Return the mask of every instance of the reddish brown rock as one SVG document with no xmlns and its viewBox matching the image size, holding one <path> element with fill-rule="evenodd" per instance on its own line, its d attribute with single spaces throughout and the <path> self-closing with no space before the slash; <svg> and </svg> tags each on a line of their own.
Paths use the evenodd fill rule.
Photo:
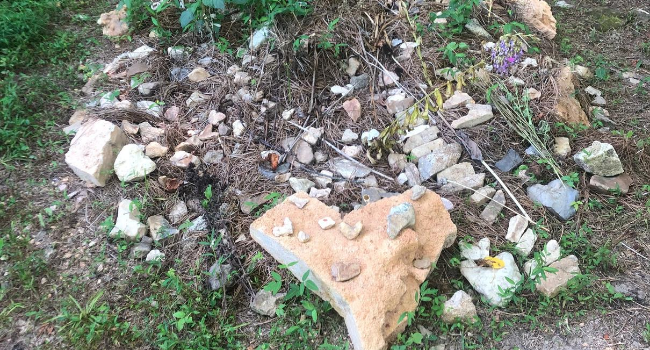
<svg viewBox="0 0 650 350">
<path fill-rule="evenodd" d="M 431 269 L 413 266 L 413 260 L 428 259 L 432 264 L 436 262 L 444 245 L 456 236 L 456 228 L 438 195 L 428 190 L 416 201 L 411 200 L 413 191 L 409 190 L 400 195 L 379 200 L 346 215 L 345 222 L 350 223 L 363 222 L 363 233 L 351 241 L 338 231 L 338 225 L 344 220 L 338 212 L 317 200 L 311 199 L 301 210 L 290 201 L 283 202 L 255 221 L 250 228 L 251 236 L 281 264 L 297 263 L 290 266 L 289 270 L 300 279 L 309 270 L 310 278 L 318 288 L 317 294 L 330 303 L 345 320 L 355 350 L 376 350 L 387 349 L 389 341 L 405 328 L 406 321 L 397 322 L 404 312 L 413 311 L 417 305 L 413 297 Z M 406 202 L 413 206 L 416 218 L 414 227 L 403 229 L 398 237 L 390 239 L 387 234 L 387 217 L 392 207 Z M 304 244 L 295 236 L 275 237 L 272 232 L 274 227 L 281 226 L 287 216 L 292 221 L 295 231 L 309 232 L 310 240 Z M 336 282 L 332 276 L 332 267 L 338 263 L 358 264 L 360 274 L 344 282 Z M 337 225 L 334 229 L 324 230 L 319 226 L 317 218 L 332 217 Z M 296 193 L 295 197 L 308 198 L 305 193 Z"/>
<path fill-rule="evenodd" d="M 609 194 L 615 191 L 620 190 L 620 194 L 627 194 L 632 183 L 631 177 L 627 174 L 623 174 L 613 177 L 604 177 L 599 175 L 595 175 L 591 177 L 589 184 L 590 188 L 595 191 L 600 193 Z"/>
</svg>

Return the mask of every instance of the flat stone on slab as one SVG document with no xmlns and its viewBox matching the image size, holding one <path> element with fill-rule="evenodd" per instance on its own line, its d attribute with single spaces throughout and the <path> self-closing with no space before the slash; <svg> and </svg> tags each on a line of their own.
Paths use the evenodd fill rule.
<svg viewBox="0 0 650 350">
<path fill-rule="evenodd" d="M 455 91 L 453 95 L 449 99 L 443 103 L 443 109 L 446 110 L 462 107 L 471 104 L 475 103 L 471 96 L 466 93 L 459 91 Z"/>
<path fill-rule="evenodd" d="M 437 193 L 429 191 L 417 201 L 409 200 L 412 193 L 408 192 L 371 203 L 348 214 L 343 218 L 334 210 L 316 200 L 310 200 L 309 205 L 302 209 L 296 208 L 294 204 L 286 201 L 269 210 L 251 225 L 251 237 L 275 258 L 281 264 L 289 265 L 288 269 L 299 279 L 309 270 L 309 278 L 317 287 L 315 293 L 330 303 L 337 312 L 344 318 L 354 349 L 386 349 L 388 345 L 406 326 L 406 320 L 398 321 L 403 313 L 412 311 L 418 306 L 413 296 L 428 276 L 430 268 L 422 269 L 413 266 L 413 260 L 427 258 L 434 265 L 446 240 L 457 232 Z M 411 203 L 418 218 L 413 228 L 405 228 L 395 240 L 387 238 L 387 216 L 391 208 L 402 203 Z M 350 241 L 342 235 L 322 230 L 314 218 L 327 216 L 348 222 L 363 222 L 363 234 Z M 291 218 L 297 229 L 311 234 L 311 240 L 305 244 L 292 237 L 274 237 L 270 230 L 283 222 L 285 216 Z M 358 263 L 360 273 L 354 278 L 345 282 L 336 282 L 332 277 L 332 266 L 337 263 Z M 306 197 L 305 193 L 298 193 L 297 197 Z"/>
<path fill-rule="evenodd" d="M 325 217 L 317 221 L 321 229 L 326 230 L 327 230 L 333 227 L 337 223 L 330 217 Z"/>
<path fill-rule="evenodd" d="M 358 276 L 361 272 L 361 267 L 359 263 L 347 263 L 339 262 L 332 265 L 331 275 L 334 281 L 339 282 L 343 282 L 348 281 Z"/>
<path fill-rule="evenodd" d="M 388 236 L 392 239 L 396 239 L 404 228 L 413 227 L 416 221 L 415 212 L 413 206 L 409 203 L 403 203 L 391 208 L 391 209 L 387 218 L 388 223 L 387 226 L 387 230 Z"/>
<path fill-rule="evenodd" d="M 480 215 L 481 219 L 490 224 L 494 223 L 497 219 L 502 210 L 505 205 L 506 201 L 505 196 L 502 190 L 498 190 L 490 202 L 485 208 Z"/>
<path fill-rule="evenodd" d="M 545 206 L 553 213 L 561 219 L 565 221 L 571 218 L 576 212 L 572 204 L 578 200 L 579 196 L 579 192 L 565 184 L 559 179 L 557 179 L 546 185 L 538 184 L 528 187 L 527 192 L 528 196 L 533 202 L 537 202 Z"/>
</svg>

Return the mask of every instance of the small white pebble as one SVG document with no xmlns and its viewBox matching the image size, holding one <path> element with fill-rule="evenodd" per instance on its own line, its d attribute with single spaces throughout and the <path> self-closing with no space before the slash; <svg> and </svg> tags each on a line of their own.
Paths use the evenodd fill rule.
<svg viewBox="0 0 650 350">
<path fill-rule="evenodd" d="M 332 228 L 335 224 L 335 222 L 332 218 L 328 217 L 326 217 L 319 220 L 318 223 L 321 228 L 325 230 Z"/>
</svg>

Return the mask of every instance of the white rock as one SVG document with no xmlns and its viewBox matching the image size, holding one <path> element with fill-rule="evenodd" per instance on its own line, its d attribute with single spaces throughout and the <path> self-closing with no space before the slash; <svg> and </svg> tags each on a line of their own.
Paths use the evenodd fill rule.
<svg viewBox="0 0 650 350">
<path fill-rule="evenodd" d="M 370 146 L 373 140 L 380 136 L 380 132 L 376 129 L 372 129 L 370 130 L 362 133 L 361 138 L 361 142 L 365 145 L 366 145 Z"/>
<path fill-rule="evenodd" d="M 173 46 L 175 47 L 168 47 L 167 52 L 169 57 L 173 60 L 180 61 L 186 58 L 188 55 L 185 48 L 183 47 L 177 46 Z"/>
<path fill-rule="evenodd" d="M 364 151 L 363 150 L 362 146 L 357 145 L 353 145 L 351 146 L 345 146 L 341 149 L 346 155 L 350 157 L 355 158 L 360 154 Z"/>
<path fill-rule="evenodd" d="M 508 83 L 511 85 L 516 86 L 522 86 L 526 84 L 524 80 L 520 78 L 512 76 L 511 75 L 508 79 Z"/>
<path fill-rule="evenodd" d="M 205 80 L 209 78 L 211 76 L 210 75 L 206 69 L 202 67 L 197 67 L 189 73 L 188 78 L 190 81 L 195 82 L 200 82 Z"/>
<path fill-rule="evenodd" d="M 143 153 L 143 147 L 135 144 L 130 144 L 124 146 L 118 155 L 114 163 L 114 169 L 116 174 L 120 181 L 127 182 L 140 180 L 145 178 L 145 177 L 156 169 L 156 164 L 148 157 Z"/>
<path fill-rule="evenodd" d="M 168 215 L 168 217 L 173 224 L 177 224 L 181 222 L 183 219 L 188 213 L 188 209 L 186 203 L 183 201 L 178 201 L 171 209 Z"/>
<path fill-rule="evenodd" d="M 530 100 L 535 100 L 541 98 L 541 92 L 534 88 L 529 88 L 525 91 L 528 96 Z"/>
<path fill-rule="evenodd" d="M 357 140 L 359 136 L 356 132 L 355 134 L 351 129 L 346 129 L 343 134 L 341 140 L 341 141 L 345 143 L 349 143 Z"/>
<path fill-rule="evenodd" d="M 162 105 L 155 102 L 149 101 L 139 101 L 136 105 L 138 109 L 140 109 L 153 116 L 157 117 L 161 117 L 163 113 L 163 109 Z"/>
<path fill-rule="evenodd" d="M 149 227 L 149 233 L 153 240 L 157 242 L 173 235 L 177 234 L 179 231 L 171 226 L 167 220 L 161 215 L 156 215 L 148 218 L 147 223 Z"/>
<path fill-rule="evenodd" d="M 441 318 L 443 322 L 451 324 L 459 320 L 462 322 L 472 323 L 477 315 L 476 308 L 472 301 L 472 298 L 465 292 L 459 289 L 451 298 L 445 302 Z"/>
<path fill-rule="evenodd" d="M 602 92 L 598 89 L 597 89 L 592 86 L 588 86 L 584 91 L 588 94 L 594 96 L 601 96 L 602 94 Z"/>
<path fill-rule="evenodd" d="M 540 259 L 541 257 L 542 266 L 547 266 L 552 263 L 556 261 L 560 258 L 561 254 L 561 248 L 556 240 L 551 240 L 546 243 L 543 251 L 539 253 Z M 535 279 L 538 275 L 531 275 L 537 267 L 538 263 L 535 259 L 531 259 L 526 262 L 523 269 L 526 274 L 530 276 L 531 279 Z"/>
<path fill-rule="evenodd" d="M 528 66 L 533 67 L 537 67 L 538 65 L 537 60 L 531 57 L 526 57 L 523 62 L 520 63 L 522 68 L 527 68 Z"/>
<path fill-rule="evenodd" d="M 291 109 L 283 111 L 282 116 L 282 117 L 284 120 L 288 120 L 291 119 L 295 111 L 295 109 Z"/>
<path fill-rule="evenodd" d="M 515 243 L 519 242 L 522 236 L 528 227 L 529 224 L 527 219 L 520 215 L 515 215 L 510 219 L 507 233 L 505 238 L 509 241 Z"/>
<path fill-rule="evenodd" d="M 156 249 L 154 249 L 149 252 L 146 257 L 146 261 L 148 262 L 163 261 L 165 257 L 165 254 Z"/>
<path fill-rule="evenodd" d="M 457 108 L 471 104 L 475 103 L 471 96 L 465 93 L 460 91 L 456 91 L 448 100 L 443 103 L 443 109 L 447 110 Z"/>
<path fill-rule="evenodd" d="M 282 226 L 274 227 L 273 229 L 273 233 L 276 237 L 283 236 L 292 235 L 293 233 L 293 226 L 291 220 L 285 216 L 284 220 L 284 224 Z"/>
<path fill-rule="evenodd" d="M 458 243 L 460 251 L 461 257 L 466 259 L 475 260 L 482 259 L 489 256 L 490 246 L 490 240 L 487 238 L 483 238 L 476 244 L 472 244 L 461 242 Z"/>
<path fill-rule="evenodd" d="M 148 82 L 150 83 L 145 83 L 138 85 L 138 91 L 141 95 L 146 96 L 147 96 L 151 95 L 153 90 L 159 86 L 159 82 Z"/>
<path fill-rule="evenodd" d="M 335 95 L 340 95 L 344 96 L 349 94 L 350 93 L 354 90 L 354 87 L 350 84 L 349 84 L 344 87 L 338 86 L 340 85 L 335 85 L 330 88 L 331 93 Z"/>
<path fill-rule="evenodd" d="M 537 236 L 532 229 L 527 229 L 516 244 L 515 249 L 517 252 L 523 256 L 528 256 L 534 247 L 537 239 Z"/>
<path fill-rule="evenodd" d="M 290 178 L 289 179 L 289 183 L 292 188 L 295 192 L 308 192 L 311 188 L 315 186 L 316 184 L 310 180 L 306 179 L 292 177 Z"/>
<path fill-rule="evenodd" d="M 487 301 L 494 306 L 505 306 L 510 298 L 503 295 L 516 288 L 522 277 L 512 255 L 508 252 L 503 252 L 495 257 L 501 259 L 506 265 L 500 269 L 495 269 L 491 267 L 483 267 L 479 266 L 472 260 L 466 260 L 461 262 L 461 273 L 469 282 L 476 291 L 486 297 Z"/>
<path fill-rule="evenodd" d="M 233 134 L 235 137 L 239 137 L 242 135 L 245 130 L 246 126 L 247 125 L 240 120 L 235 120 L 233 123 Z"/>
<path fill-rule="evenodd" d="M 223 121 L 226 119 L 226 115 L 224 113 L 218 112 L 215 110 L 211 110 L 208 115 L 208 122 L 213 125 L 218 125 Z"/>
<path fill-rule="evenodd" d="M 395 85 L 398 81 L 399 83 L 399 77 L 396 73 L 388 71 L 384 71 L 381 76 L 378 83 L 379 87 L 389 87 Z"/>
<path fill-rule="evenodd" d="M 306 233 L 303 231 L 299 231 L 297 237 L 299 241 L 299 242 L 304 243 L 308 242 L 310 240 L 310 236 Z"/>
<path fill-rule="evenodd" d="M 209 100 L 211 96 L 204 94 L 203 94 L 197 91 L 194 91 L 186 101 L 186 105 L 189 107 L 194 107 L 203 103 Z"/>
<path fill-rule="evenodd" d="M 481 124 L 490 120 L 494 117 L 491 105 L 467 104 L 469 111 L 467 115 L 453 121 L 450 125 L 455 129 L 459 129 L 472 127 Z"/>
<path fill-rule="evenodd" d="M 335 221 L 330 217 L 325 217 L 317 221 L 319 225 L 323 230 L 331 229 L 330 228 L 334 227 L 335 223 Z"/>
<path fill-rule="evenodd" d="M 150 53 L 155 51 L 154 49 L 146 45 L 142 45 L 144 46 L 139 47 L 133 51 L 128 53 L 128 57 L 131 59 L 141 59 L 147 57 Z"/>
<path fill-rule="evenodd" d="M 263 27 L 255 31 L 251 37 L 249 43 L 249 49 L 253 51 L 257 50 L 258 48 L 270 38 L 271 34 L 271 32 L 268 26 L 263 26 Z"/>
<path fill-rule="evenodd" d="M 312 145 L 314 145 L 317 143 L 321 136 L 323 131 L 323 128 L 319 128 L 309 127 L 306 132 L 303 133 L 302 138 L 304 140 L 308 143 Z"/>
<path fill-rule="evenodd" d="M 354 57 L 350 57 L 348 60 L 348 64 L 347 66 L 346 73 L 351 77 L 355 75 L 360 65 L 360 64 L 359 60 Z"/>
<path fill-rule="evenodd" d="M 234 74 L 233 84 L 240 86 L 243 86 L 248 85 L 251 80 L 251 79 L 250 75 L 246 72 L 242 71 L 239 71 Z"/>
<path fill-rule="evenodd" d="M 309 196 L 320 200 L 324 200 L 328 198 L 331 192 L 331 188 L 319 189 L 312 187 L 309 192 Z"/>
<path fill-rule="evenodd" d="M 301 198 L 294 195 L 287 197 L 287 200 L 291 202 L 295 205 L 300 209 L 304 208 L 307 203 L 309 202 L 309 198 Z"/>
<path fill-rule="evenodd" d="M 415 101 L 413 97 L 409 97 L 407 98 L 405 94 L 401 93 L 387 97 L 386 101 L 386 106 L 388 113 L 393 114 L 404 111 L 411 107 Z"/>
<path fill-rule="evenodd" d="M 97 186 L 105 186 L 107 180 L 110 178 L 115 160 L 122 147 L 128 143 L 128 139 L 122 130 L 115 125 L 107 121 L 101 120 L 92 120 L 83 124 L 72 140 L 69 151 L 65 154 L 65 161 L 72 170 L 78 176 L 84 181 L 89 182 Z"/>
<path fill-rule="evenodd" d="M 122 200 L 119 204 L 117 217 L 115 225 L 109 234 L 109 237 L 114 238 L 122 237 L 129 241 L 139 241 L 146 233 L 148 227 L 140 222 L 140 212 L 136 205 L 130 200 Z"/>
<path fill-rule="evenodd" d="M 170 159 L 170 163 L 173 165 L 184 169 L 189 167 L 190 164 L 200 165 L 200 160 L 198 157 L 184 151 L 176 151 Z"/>
</svg>

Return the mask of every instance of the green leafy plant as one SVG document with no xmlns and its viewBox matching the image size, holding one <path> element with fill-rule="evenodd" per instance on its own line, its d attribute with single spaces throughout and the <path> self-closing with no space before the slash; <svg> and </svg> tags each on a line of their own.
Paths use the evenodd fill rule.
<svg viewBox="0 0 650 350">
<path fill-rule="evenodd" d="M 573 173 L 561 177 L 561 180 L 568 185 L 573 188 L 576 188 L 576 185 L 579 181 L 579 174 L 574 172 Z"/>
<path fill-rule="evenodd" d="M 340 17 L 331 21 L 328 25 L 326 32 L 321 35 L 318 42 L 317 47 L 326 50 L 333 49 L 335 57 L 338 57 L 342 48 L 348 45 L 344 43 L 337 43 L 333 42 L 333 32 L 336 25 L 340 20 Z"/>
<path fill-rule="evenodd" d="M 202 206 L 205 208 L 207 208 L 208 204 L 212 198 L 213 194 L 212 193 L 212 185 L 208 185 L 205 190 L 204 193 L 204 198 L 202 201 Z"/>
<path fill-rule="evenodd" d="M 471 18 L 474 7 L 479 5 L 480 0 L 451 0 L 447 9 L 443 11 L 440 15 L 433 13 L 430 14 L 430 20 L 433 24 L 434 19 L 443 18 L 447 19 L 447 23 L 439 25 L 442 30 L 441 33 L 446 36 L 450 37 L 456 34 L 460 34 Z"/>
<path fill-rule="evenodd" d="M 443 55 L 449 60 L 452 65 L 457 66 L 463 66 L 469 64 L 469 62 L 466 53 L 462 52 L 468 49 L 470 47 L 466 43 L 462 42 L 459 43 L 455 42 L 450 42 L 443 48 L 438 49 L 443 51 Z"/>
</svg>

